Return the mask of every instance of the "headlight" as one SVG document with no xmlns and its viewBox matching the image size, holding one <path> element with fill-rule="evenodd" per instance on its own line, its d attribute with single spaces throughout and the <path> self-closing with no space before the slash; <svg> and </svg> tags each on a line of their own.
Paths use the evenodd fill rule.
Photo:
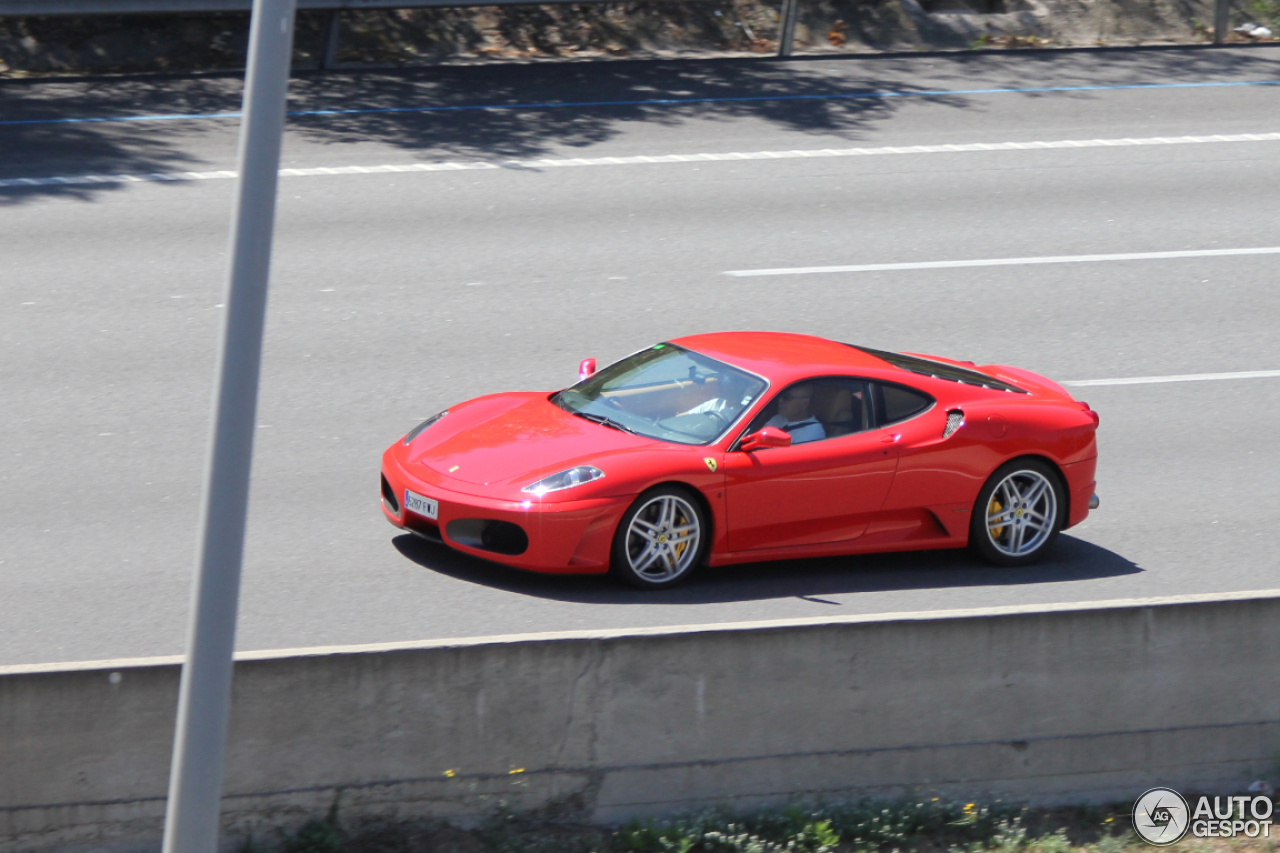
<svg viewBox="0 0 1280 853">
<path fill-rule="evenodd" d="M 538 481 L 522 489 L 522 491 L 540 496 L 549 492 L 563 490 L 594 481 L 604 477 L 604 472 L 593 466 L 579 466 L 555 474 Z"/>
<path fill-rule="evenodd" d="M 445 410 L 424 421 L 408 433 L 403 439 L 405 446 L 410 445 L 415 438 L 425 430 L 440 420 L 448 414 L 448 410 Z"/>
</svg>

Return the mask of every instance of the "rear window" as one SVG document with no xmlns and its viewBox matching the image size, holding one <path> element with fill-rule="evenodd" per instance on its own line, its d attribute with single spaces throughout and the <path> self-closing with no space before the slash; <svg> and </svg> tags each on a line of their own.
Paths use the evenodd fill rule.
<svg viewBox="0 0 1280 853">
<path fill-rule="evenodd" d="M 1022 389 L 994 378 L 977 370 L 973 370 L 918 357 L 847 344 L 849 346 L 887 362 L 896 367 L 918 374 L 951 381 L 1013 393 L 1030 393 Z"/>
<path fill-rule="evenodd" d="M 933 398 L 920 392 L 895 385 L 880 384 L 883 407 L 882 424 L 890 424 L 905 420 L 929 408 L 934 402 Z"/>
</svg>

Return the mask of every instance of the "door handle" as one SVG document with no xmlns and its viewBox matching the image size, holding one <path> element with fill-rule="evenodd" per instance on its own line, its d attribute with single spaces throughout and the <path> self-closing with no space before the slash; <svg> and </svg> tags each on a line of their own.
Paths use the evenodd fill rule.
<svg viewBox="0 0 1280 853">
<path fill-rule="evenodd" d="M 900 434 L 893 434 L 881 438 L 881 443 L 886 444 L 896 444 L 900 440 L 901 436 Z"/>
</svg>

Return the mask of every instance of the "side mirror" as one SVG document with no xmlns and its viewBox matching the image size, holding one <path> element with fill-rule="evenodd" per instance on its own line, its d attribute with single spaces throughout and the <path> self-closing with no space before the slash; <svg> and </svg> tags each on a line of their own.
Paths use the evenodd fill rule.
<svg viewBox="0 0 1280 853">
<path fill-rule="evenodd" d="M 758 431 L 750 434 L 744 438 L 739 446 L 740 450 L 748 452 L 771 447 L 789 447 L 792 443 L 792 435 L 776 427 L 764 427 Z"/>
<path fill-rule="evenodd" d="M 594 358 L 588 358 L 581 361 L 579 367 L 579 381 L 584 380 L 596 372 L 597 368 L 597 360 Z"/>
</svg>

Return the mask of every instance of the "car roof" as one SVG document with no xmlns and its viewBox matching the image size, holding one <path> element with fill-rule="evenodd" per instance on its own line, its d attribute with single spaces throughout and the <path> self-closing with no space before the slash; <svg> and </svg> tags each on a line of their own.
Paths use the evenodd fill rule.
<svg viewBox="0 0 1280 853">
<path fill-rule="evenodd" d="M 885 361 L 849 345 L 810 335 L 757 331 L 741 331 L 694 335 L 673 339 L 671 343 L 726 362 L 757 374 L 774 383 L 789 383 L 806 377 L 826 374 L 865 373 L 883 374 L 897 370 Z"/>
</svg>

